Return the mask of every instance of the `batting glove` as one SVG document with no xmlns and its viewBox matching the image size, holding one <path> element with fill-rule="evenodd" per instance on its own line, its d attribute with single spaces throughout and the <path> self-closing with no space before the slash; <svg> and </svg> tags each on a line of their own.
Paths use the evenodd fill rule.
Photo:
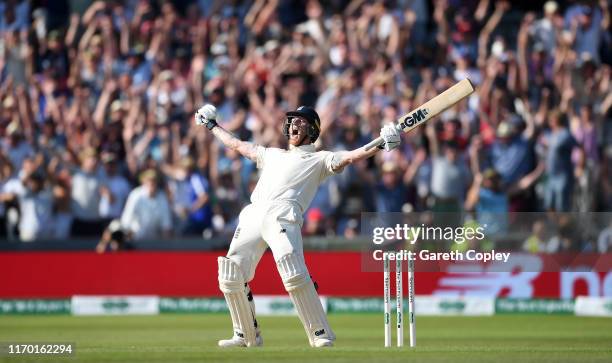
<svg viewBox="0 0 612 363">
<path fill-rule="evenodd" d="M 210 104 L 206 104 L 197 111 L 195 115 L 195 120 L 197 125 L 205 125 L 211 131 L 217 124 L 216 120 L 217 116 L 217 112 L 215 106 Z"/>
<path fill-rule="evenodd" d="M 384 142 L 380 147 L 381 149 L 385 149 L 385 151 L 389 151 L 396 148 L 400 145 L 401 141 L 400 132 L 393 123 L 388 123 L 381 128 L 380 135 L 383 138 Z"/>
</svg>

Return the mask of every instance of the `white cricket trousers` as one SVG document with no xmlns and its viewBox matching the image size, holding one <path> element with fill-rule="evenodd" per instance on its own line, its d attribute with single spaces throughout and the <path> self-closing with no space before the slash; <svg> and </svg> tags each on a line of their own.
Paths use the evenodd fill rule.
<svg viewBox="0 0 612 363">
<path fill-rule="evenodd" d="M 288 254 L 294 254 L 303 259 L 303 248 L 301 232 L 302 218 L 302 213 L 298 205 L 284 201 L 274 201 L 249 204 L 242 210 L 239 216 L 239 222 L 229 247 L 227 257 L 239 265 L 247 283 L 253 279 L 256 267 L 267 247 L 271 248 L 275 261 Z"/>
</svg>

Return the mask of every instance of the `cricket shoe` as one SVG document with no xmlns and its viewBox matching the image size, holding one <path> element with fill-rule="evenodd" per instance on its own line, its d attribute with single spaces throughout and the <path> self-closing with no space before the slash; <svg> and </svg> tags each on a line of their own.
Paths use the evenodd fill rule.
<svg viewBox="0 0 612 363">
<path fill-rule="evenodd" d="M 326 347 L 332 347 L 333 345 L 333 340 L 332 340 L 325 338 L 315 338 L 313 342 L 312 346 L 317 348 Z"/>
<path fill-rule="evenodd" d="M 245 339 L 235 334 L 231 339 L 227 339 L 221 340 L 218 341 L 218 346 L 223 348 L 242 347 L 247 347 L 247 345 Z M 263 338 L 259 332 L 257 332 L 256 339 L 256 345 L 254 346 L 262 346 L 263 344 Z"/>
</svg>

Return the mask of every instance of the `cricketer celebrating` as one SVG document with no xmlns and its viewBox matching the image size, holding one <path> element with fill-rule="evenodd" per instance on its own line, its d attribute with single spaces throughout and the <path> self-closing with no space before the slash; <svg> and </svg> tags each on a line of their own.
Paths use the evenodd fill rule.
<svg viewBox="0 0 612 363">
<path fill-rule="evenodd" d="M 357 161 L 374 155 L 379 148 L 367 150 L 363 147 L 350 151 L 333 152 L 325 151 L 315 151 L 314 143 L 320 134 L 320 118 L 312 107 L 303 106 L 287 113 L 283 126 L 284 135 L 288 138 L 288 150 L 269 148 L 239 140 L 216 123 L 216 107 L 208 104 L 198 110 L 195 115 L 196 124 L 205 126 L 227 147 L 254 161 L 261 170 L 261 175 L 251 197 L 251 203 L 242 210 L 239 216 L 239 223 L 232 240 L 226 257 L 218 257 L 219 275 L 219 285 L 228 305 L 233 325 L 233 338 L 218 342 L 220 347 L 241 347 L 262 346 L 263 340 L 256 320 L 253 299 L 248 283 L 253 279 L 256 267 L 268 245 L 271 249 L 285 287 L 292 300 L 312 347 L 331 347 L 335 338 L 304 261 L 301 231 L 304 211 L 308 208 L 320 183 L 329 176 L 342 171 L 345 166 Z M 401 141 L 399 132 L 391 123 L 381 129 L 380 134 L 384 142 L 381 147 L 388 151 L 399 146 Z"/>
</svg>

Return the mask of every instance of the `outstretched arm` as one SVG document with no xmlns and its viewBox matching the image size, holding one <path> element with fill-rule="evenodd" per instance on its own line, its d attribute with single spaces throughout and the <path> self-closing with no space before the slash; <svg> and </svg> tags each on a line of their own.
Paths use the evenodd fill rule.
<svg viewBox="0 0 612 363">
<path fill-rule="evenodd" d="M 354 163 L 360 160 L 368 158 L 376 154 L 380 149 L 376 147 L 366 151 L 364 146 L 357 149 L 337 153 L 332 166 L 333 171 L 336 172 L 341 171 L 345 167 L 350 164 Z"/>
<path fill-rule="evenodd" d="M 240 140 L 231 133 L 216 123 L 216 108 L 211 105 L 205 105 L 196 112 L 195 116 L 196 124 L 206 126 L 218 140 L 222 142 L 226 147 L 236 151 L 245 157 L 257 163 L 257 145 L 252 143 Z"/>
<path fill-rule="evenodd" d="M 236 151 L 245 157 L 251 160 L 256 162 L 257 156 L 257 145 L 250 142 L 243 141 L 234 136 L 233 134 L 218 125 L 211 130 L 213 134 L 219 140 L 227 147 L 231 149 Z"/>
<path fill-rule="evenodd" d="M 336 154 L 332 167 L 333 171 L 338 172 L 348 165 L 370 157 L 377 153 L 379 149 L 378 147 L 374 147 L 366 151 L 366 145 L 350 151 L 341 152 Z M 401 142 L 400 131 L 391 122 L 382 128 L 380 134 L 384 141 L 385 142 L 381 146 L 387 151 L 397 148 Z"/>
</svg>

